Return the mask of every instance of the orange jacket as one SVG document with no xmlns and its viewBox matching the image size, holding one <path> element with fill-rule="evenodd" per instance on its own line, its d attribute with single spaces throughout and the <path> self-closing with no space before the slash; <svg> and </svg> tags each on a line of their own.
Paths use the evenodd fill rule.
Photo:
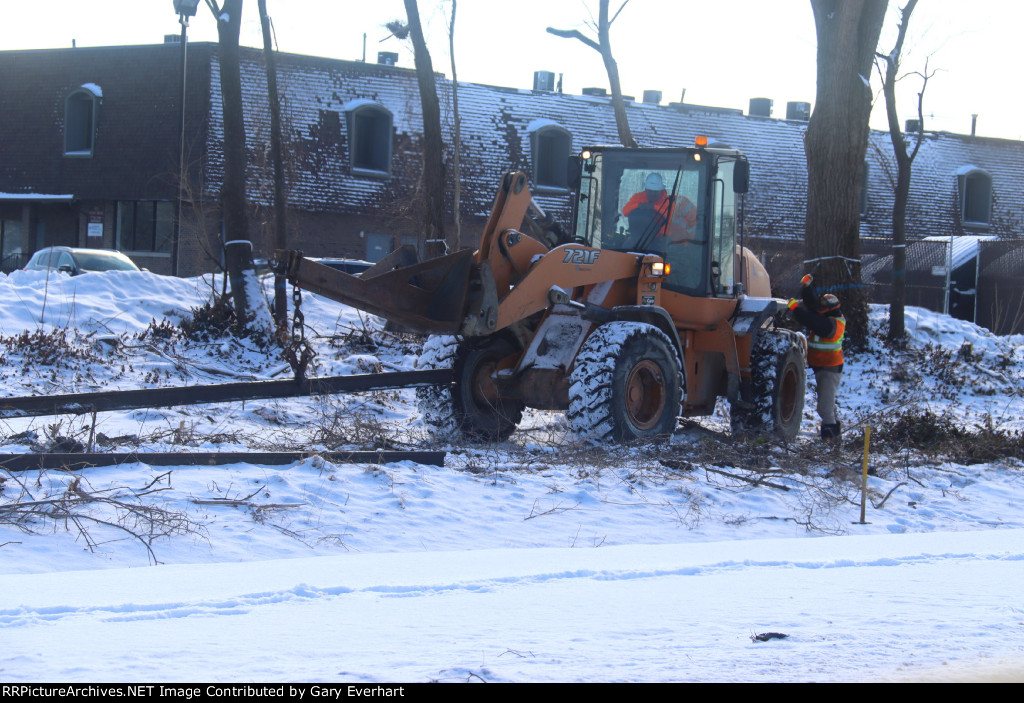
<svg viewBox="0 0 1024 703">
<path fill-rule="evenodd" d="M 666 190 L 661 190 L 658 196 L 652 201 L 648 196 L 648 191 L 644 190 L 634 194 L 623 208 L 622 213 L 628 217 L 632 212 L 645 203 L 651 203 L 654 210 L 667 220 L 671 209 L 672 221 L 667 235 L 672 242 L 680 242 L 693 240 L 696 230 L 697 211 L 693 203 L 683 196 L 676 196 L 676 203 L 673 208 Z M 657 236 L 667 236 L 663 227 Z"/>
</svg>

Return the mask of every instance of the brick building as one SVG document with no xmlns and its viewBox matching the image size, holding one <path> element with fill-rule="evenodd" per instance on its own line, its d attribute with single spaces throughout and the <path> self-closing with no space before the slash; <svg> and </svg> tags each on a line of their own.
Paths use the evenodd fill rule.
<svg viewBox="0 0 1024 703">
<path fill-rule="evenodd" d="M 183 133 L 181 115 L 181 48 L 178 44 L 0 52 L 0 234 L 4 271 L 15 267 L 39 247 L 60 244 L 120 249 L 154 272 L 189 275 L 214 269 L 220 261 L 218 195 L 223 169 L 221 97 L 216 43 L 189 43 Z M 400 243 L 416 242 L 422 123 L 414 70 L 393 66 L 280 53 L 278 71 L 287 166 L 290 246 L 313 254 L 376 260 Z M 571 206 L 564 166 L 567 155 L 589 144 L 616 143 L 617 137 L 609 100 L 600 94 L 566 95 L 550 90 L 517 89 L 464 83 L 458 86 L 462 132 L 460 217 L 464 245 L 471 246 L 488 212 L 502 174 L 513 169 L 529 173 L 537 202 L 560 218 L 568 217 Z M 790 248 L 797 263 L 803 234 L 806 179 L 803 139 L 809 105 L 792 102 L 785 119 L 772 118 L 766 100 L 751 100 L 751 111 L 662 102 L 653 90 L 626 109 L 637 141 L 645 146 L 689 145 L 698 133 L 747 153 L 752 165 L 751 191 L 746 200 L 745 232 L 765 254 Z M 1022 142 L 945 133 L 929 133 L 915 163 L 908 218 L 908 239 L 988 234 L 1002 240 L 1024 236 L 1024 146 Z M 242 48 L 242 76 L 248 151 L 250 224 L 256 257 L 271 253 L 269 118 L 262 53 Z M 872 132 L 862 202 L 865 260 L 888 253 L 894 165 L 888 133 Z M 450 81 L 438 75 L 444 134 L 449 150 L 453 128 Z M 179 185 L 184 182 L 181 215 L 178 227 Z"/>
</svg>

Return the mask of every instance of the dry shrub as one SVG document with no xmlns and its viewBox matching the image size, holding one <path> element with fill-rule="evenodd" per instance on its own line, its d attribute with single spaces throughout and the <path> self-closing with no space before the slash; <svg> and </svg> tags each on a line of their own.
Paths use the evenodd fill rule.
<svg viewBox="0 0 1024 703">
<path fill-rule="evenodd" d="M 873 443 L 880 448 L 891 450 L 912 449 L 936 455 L 940 455 L 953 461 L 969 464 L 981 463 L 1008 457 L 1024 458 L 1024 435 L 1019 431 L 1009 430 L 996 426 L 991 417 L 986 417 L 981 425 L 966 425 L 962 419 L 954 417 L 948 413 L 939 414 L 916 408 L 897 411 L 883 422 L 879 422 L 872 436 Z"/>
</svg>

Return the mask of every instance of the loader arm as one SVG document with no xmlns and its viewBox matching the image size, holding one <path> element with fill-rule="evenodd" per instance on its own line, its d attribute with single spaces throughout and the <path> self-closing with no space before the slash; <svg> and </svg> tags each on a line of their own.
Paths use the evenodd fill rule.
<svg viewBox="0 0 1024 703">
<path fill-rule="evenodd" d="M 496 329 L 500 330 L 547 308 L 553 304 L 566 302 L 573 297 L 574 290 L 580 287 L 626 279 L 636 281 L 643 264 L 661 260 L 660 257 L 608 250 L 603 250 L 578 244 L 566 244 L 553 249 L 534 263 L 525 277 L 499 302 Z"/>
<path fill-rule="evenodd" d="M 461 334 L 478 337 L 496 331 L 498 305 L 527 273 L 533 261 L 548 250 L 545 244 L 518 231 L 533 205 L 525 173 L 507 173 L 499 189 L 476 251 L 465 249 L 449 255 L 419 262 L 411 247 L 402 247 L 357 277 L 307 259 L 298 250 L 277 250 L 274 271 L 287 277 L 290 282 L 312 292 L 385 318 L 411 331 L 426 334 Z"/>
</svg>

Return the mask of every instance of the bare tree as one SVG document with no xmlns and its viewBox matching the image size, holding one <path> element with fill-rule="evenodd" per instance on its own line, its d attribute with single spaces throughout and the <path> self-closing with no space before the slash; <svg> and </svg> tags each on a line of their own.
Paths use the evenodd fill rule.
<svg viewBox="0 0 1024 703">
<path fill-rule="evenodd" d="M 245 128 L 243 112 L 239 42 L 243 0 L 223 0 L 223 5 L 218 5 L 217 0 L 205 0 L 217 22 L 221 91 L 224 128 L 224 175 L 221 190 L 225 266 L 231 289 L 236 331 L 266 333 L 270 330 L 271 322 L 252 263 L 252 243 L 249 236 L 246 189 L 247 183 L 247 161 Z"/>
<path fill-rule="evenodd" d="M 245 329 L 250 316 L 244 269 L 250 268 L 252 245 L 249 240 L 246 198 L 246 150 L 241 88 L 239 39 L 241 26 L 242 0 L 224 0 L 222 7 L 214 0 L 205 0 L 217 22 L 221 89 L 224 130 L 224 176 L 221 188 L 225 265 L 230 282 L 238 329 Z"/>
<path fill-rule="evenodd" d="M 826 288 L 840 293 L 848 325 L 849 339 L 854 348 L 866 345 L 868 328 L 866 297 L 860 281 L 859 196 L 862 185 L 872 99 L 869 79 L 888 0 L 811 0 L 817 34 L 817 85 L 815 106 L 805 136 L 805 150 L 808 169 L 808 186 L 805 245 L 807 264 Z"/>
<path fill-rule="evenodd" d="M 444 243 L 445 235 L 444 187 L 446 182 L 445 175 L 439 101 L 437 96 L 436 81 L 429 52 L 424 37 L 416 0 L 404 0 L 408 22 L 408 34 L 412 42 L 423 116 L 423 162 L 422 183 L 425 200 L 424 220 L 426 251 L 427 255 L 444 254 L 443 248 L 436 245 Z"/>
<path fill-rule="evenodd" d="M 894 186 L 894 203 L 892 219 L 892 229 L 893 266 L 888 339 L 894 342 L 901 342 L 905 335 L 906 234 L 906 218 L 911 180 L 912 165 L 922 144 L 924 131 L 923 98 L 929 76 L 926 60 L 924 73 L 917 73 L 923 80 L 917 103 L 917 137 L 912 147 L 908 144 L 902 131 L 896 105 L 896 86 L 907 28 L 918 0 L 909 0 L 906 6 L 900 10 L 901 17 L 896 44 L 888 55 L 878 54 L 878 69 L 883 81 L 883 93 L 891 140 L 897 167 L 896 180 Z"/>
<path fill-rule="evenodd" d="M 453 222 L 454 230 L 451 236 L 450 251 L 457 250 L 461 244 L 461 227 L 460 212 L 461 190 L 461 160 L 460 156 L 461 144 L 461 129 L 458 99 L 458 82 L 456 68 L 454 35 L 457 4 L 457 0 L 452 0 L 452 6 L 449 27 L 449 51 L 452 75 L 451 84 L 453 113 L 452 167 L 453 173 Z"/>
<path fill-rule="evenodd" d="M 619 138 L 623 146 L 635 148 L 638 144 L 632 134 L 629 124 L 622 95 L 617 65 L 610 44 L 610 27 L 630 0 L 625 0 L 613 16 L 609 19 L 609 0 L 600 0 L 597 27 L 598 38 L 597 42 L 583 34 L 578 30 L 561 30 L 548 27 L 547 32 L 563 38 L 575 38 L 601 54 L 609 80 L 612 96 L 612 102 Z"/>
<path fill-rule="evenodd" d="M 282 147 L 280 106 L 277 83 L 276 58 L 273 45 L 270 17 L 267 13 L 266 0 L 258 0 L 264 49 L 265 65 L 268 83 L 268 95 L 271 129 L 271 157 L 273 164 L 274 249 L 287 249 L 287 235 L 285 182 Z M 280 335 L 287 324 L 287 299 L 283 280 L 275 281 L 274 320 Z"/>
</svg>

